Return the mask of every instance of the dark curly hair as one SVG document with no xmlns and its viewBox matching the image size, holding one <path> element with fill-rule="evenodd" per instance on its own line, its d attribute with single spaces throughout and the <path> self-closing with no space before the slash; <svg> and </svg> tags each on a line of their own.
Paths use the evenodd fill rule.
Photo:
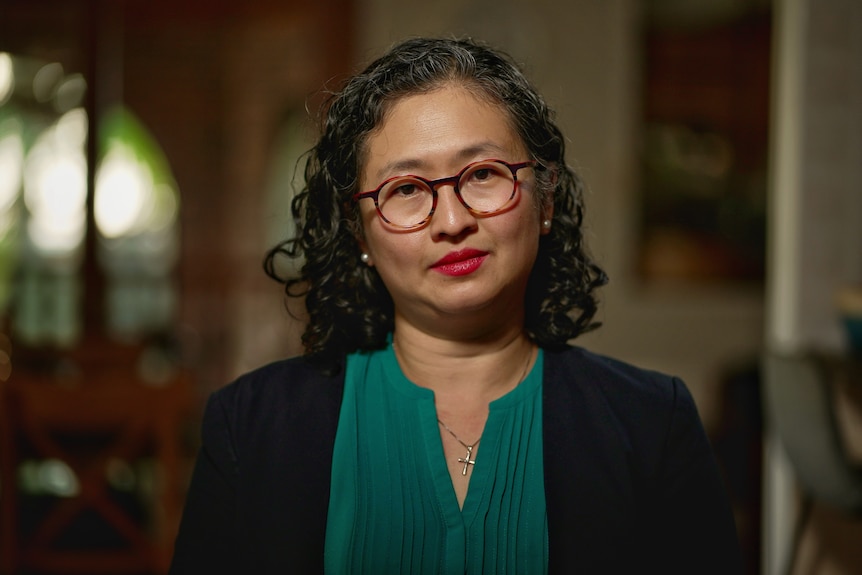
<svg viewBox="0 0 862 575">
<path fill-rule="evenodd" d="M 291 203 L 298 230 L 296 236 L 280 243 L 268 251 L 263 265 L 267 274 L 281 283 L 288 298 L 305 297 L 308 323 L 302 338 L 307 356 L 326 364 L 337 363 L 344 353 L 382 348 L 394 327 L 393 301 L 375 269 L 359 263 L 359 248 L 356 238 L 362 236 L 360 213 L 351 198 L 358 189 L 369 135 L 378 127 L 393 104 L 405 96 L 428 92 L 454 82 L 504 109 L 531 156 L 545 169 L 537 169 L 537 203 L 552 195 L 554 208 L 551 232 L 541 237 L 537 259 L 528 282 L 525 305 L 525 331 L 538 345 L 552 349 L 599 325 L 592 320 L 598 305 L 593 291 L 607 282 L 606 274 L 586 253 L 581 226 L 584 218 L 583 185 L 576 173 L 565 164 L 565 142 L 547 105 L 509 56 L 472 40 L 416 38 L 402 42 L 348 81 L 341 91 L 331 95 L 322 110 L 321 134 L 316 144 L 306 155 L 305 187 Z M 299 274 L 280 273 L 276 262 L 284 257 L 303 262 Z"/>
</svg>

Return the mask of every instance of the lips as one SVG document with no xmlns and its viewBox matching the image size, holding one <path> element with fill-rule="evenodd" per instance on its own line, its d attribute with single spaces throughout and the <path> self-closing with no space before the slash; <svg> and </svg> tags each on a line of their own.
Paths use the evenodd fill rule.
<svg viewBox="0 0 862 575">
<path fill-rule="evenodd" d="M 451 252 L 433 264 L 431 268 L 446 275 L 453 276 L 460 276 L 467 275 L 474 272 L 481 266 L 488 254 L 487 252 L 473 249 L 465 249 Z"/>
</svg>

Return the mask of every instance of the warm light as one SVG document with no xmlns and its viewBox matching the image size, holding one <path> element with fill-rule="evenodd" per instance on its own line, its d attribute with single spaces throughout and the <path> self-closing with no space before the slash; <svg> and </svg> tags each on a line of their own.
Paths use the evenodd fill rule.
<svg viewBox="0 0 862 575">
<path fill-rule="evenodd" d="M 56 123 L 54 134 L 59 147 L 80 149 L 83 152 L 86 142 L 88 130 L 88 118 L 85 109 L 81 108 L 77 108 L 67 112 L 60 117 Z"/>
<path fill-rule="evenodd" d="M 167 163 L 156 142 L 134 115 L 126 109 L 119 108 L 105 114 L 102 124 L 103 131 L 100 138 L 104 143 L 101 160 L 96 171 L 95 182 L 94 214 L 97 228 L 104 239 L 127 238 L 138 236 L 149 238 L 145 242 L 152 242 L 157 234 L 169 233 L 176 221 L 179 207 L 176 188 Z M 145 243 L 139 243 L 137 249 L 143 249 Z"/>
<path fill-rule="evenodd" d="M 123 236 L 139 230 L 141 223 L 145 221 L 152 209 L 154 196 L 152 175 L 148 167 L 139 161 L 130 148 L 120 143 L 114 143 L 102 162 L 97 173 L 95 194 L 95 218 L 97 227 L 106 238 L 113 238 Z"/>
<path fill-rule="evenodd" d="M 14 120 L 8 120 L 0 124 L 0 242 L 4 239 L 16 220 L 16 214 L 13 208 L 21 185 L 22 169 L 24 157 L 24 149 L 20 131 L 20 124 Z"/>
<path fill-rule="evenodd" d="M 71 156 L 52 156 L 44 159 L 36 169 L 38 174 L 32 184 L 25 185 L 25 200 L 31 213 L 31 217 L 28 223 L 28 231 L 31 239 L 36 247 L 47 252 L 64 252 L 73 250 L 82 242 L 85 232 L 86 166 Z"/>
<path fill-rule="evenodd" d="M 0 104 L 2 104 L 12 93 L 14 85 L 14 75 L 12 58 L 10 54 L 4 52 L 0 52 Z"/>
<path fill-rule="evenodd" d="M 99 234 L 97 253 L 107 280 L 106 301 L 106 328 L 113 338 L 133 340 L 150 333 L 157 333 L 169 328 L 174 318 L 175 296 L 171 273 L 179 253 L 177 222 L 179 199 L 175 182 L 168 163 L 156 141 L 130 110 L 119 107 L 104 113 L 100 123 L 100 160 L 95 174 L 94 207 L 95 226 Z M 147 383 L 159 383 L 160 374 L 146 373 Z"/>
<path fill-rule="evenodd" d="M 84 237 L 86 220 L 87 172 L 86 160 L 83 147 L 82 124 L 86 127 L 86 115 L 79 110 L 75 110 L 63 116 L 55 125 L 44 132 L 36 142 L 26 159 L 24 173 L 24 199 L 30 214 L 28 225 L 29 236 L 35 247 L 46 252 L 65 252 L 73 250 L 80 245 Z"/>
<path fill-rule="evenodd" d="M 20 122 L 12 119 L 0 123 L 0 213 L 6 212 L 16 199 L 21 183 L 22 168 L 24 157 L 24 149 L 21 134 Z"/>
</svg>

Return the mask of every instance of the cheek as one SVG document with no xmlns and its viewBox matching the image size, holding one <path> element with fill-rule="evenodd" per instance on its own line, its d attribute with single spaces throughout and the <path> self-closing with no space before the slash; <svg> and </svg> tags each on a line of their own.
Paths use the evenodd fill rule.
<svg viewBox="0 0 862 575">
<path fill-rule="evenodd" d="M 372 251 L 372 242 L 368 237 L 373 234 L 373 228 L 376 223 L 375 220 L 377 217 L 373 204 L 370 210 L 360 207 L 359 214 L 358 229 L 355 230 L 355 235 L 362 251 L 369 253 Z"/>
<path fill-rule="evenodd" d="M 374 219 L 378 217 L 375 205 L 371 199 L 364 199 L 360 202 L 359 209 L 359 218 L 364 230 L 367 230 L 374 221 Z"/>
<path fill-rule="evenodd" d="M 518 245 L 516 249 L 520 252 L 522 258 L 526 261 L 532 262 L 536 259 L 542 234 L 541 221 L 538 214 L 532 210 L 528 213 L 525 213 L 522 220 L 519 223 L 519 231 L 511 235 L 515 238 Z"/>
<path fill-rule="evenodd" d="M 403 268 L 405 264 L 418 261 L 421 250 L 421 240 L 418 233 L 404 234 L 393 233 L 381 228 L 381 222 L 373 220 L 365 223 L 365 230 L 364 239 L 362 243 L 364 248 L 372 257 L 378 270 L 385 275 L 387 267 Z"/>
<path fill-rule="evenodd" d="M 538 241 L 538 237 L 541 233 L 541 227 L 542 215 L 537 207 L 530 201 L 518 214 L 517 221 L 511 223 L 512 229 L 511 234 L 523 239 L 524 241 L 533 242 L 535 235 L 535 240 Z"/>
</svg>

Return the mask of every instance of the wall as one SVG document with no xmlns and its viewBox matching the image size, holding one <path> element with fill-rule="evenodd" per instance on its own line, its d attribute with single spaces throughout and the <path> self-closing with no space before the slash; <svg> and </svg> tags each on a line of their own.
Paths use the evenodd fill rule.
<svg viewBox="0 0 862 575">
<path fill-rule="evenodd" d="M 785 0 L 779 4 L 782 33 L 779 46 L 780 54 L 774 145 L 775 162 L 772 204 L 774 226 L 768 338 L 771 348 L 784 351 L 812 348 L 833 352 L 842 349 L 844 342 L 833 308 L 835 292 L 843 285 L 862 282 L 862 227 L 858 224 L 862 211 L 862 6 L 852 0 L 827 0 L 815 3 L 808 0 Z"/>
<path fill-rule="evenodd" d="M 835 291 L 844 285 L 862 283 L 862 121 L 862 5 L 854 0 L 782 0 L 776 4 L 776 86 L 771 205 L 771 240 L 766 341 L 771 352 L 791 353 L 815 350 L 832 354 L 843 352 L 846 345 L 833 308 Z M 858 545 L 862 532 L 862 523 L 821 505 L 816 506 L 801 542 L 795 573 L 846 574 L 862 572 L 862 551 Z M 770 438 L 765 469 L 765 523 L 764 574 L 783 572 L 795 518 L 796 487 L 792 472 L 778 442 Z M 846 427 L 848 445 L 862 441 L 862 426 Z M 840 411 L 852 407 L 847 401 L 838 405 Z"/>
<path fill-rule="evenodd" d="M 275 243 L 269 231 L 287 224 L 288 218 L 283 205 L 274 211 L 267 203 L 267 173 L 284 159 L 274 154 L 281 124 L 291 111 L 312 107 L 322 84 L 345 70 L 350 37 L 352 6 L 347 0 L 322 0 L 310 6 L 275 0 L 256 0 L 239 4 L 220 0 L 203 8 L 191 0 L 169 5 L 136 0 L 126 6 L 123 54 L 125 101 L 153 131 L 173 165 L 182 195 L 182 263 L 178 280 L 181 290 L 180 337 L 187 362 L 193 366 L 202 395 L 266 361 L 299 353 L 298 328 L 286 313 L 278 285 L 264 276 L 262 265 L 264 251 Z"/>
</svg>

